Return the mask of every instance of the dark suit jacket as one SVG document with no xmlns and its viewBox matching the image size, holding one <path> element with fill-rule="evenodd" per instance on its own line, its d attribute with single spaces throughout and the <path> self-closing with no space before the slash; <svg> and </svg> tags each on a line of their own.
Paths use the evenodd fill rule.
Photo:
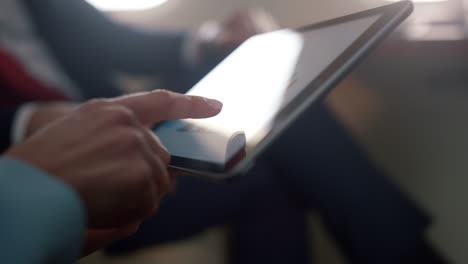
<svg viewBox="0 0 468 264">
<path fill-rule="evenodd" d="M 112 74 L 116 71 L 143 74 L 168 74 L 174 72 L 181 72 L 185 70 L 181 56 L 181 46 L 185 37 L 185 33 L 161 32 L 148 32 L 127 27 L 113 22 L 83 0 L 23 0 L 36 26 L 37 33 L 45 40 L 53 54 L 66 72 L 80 87 L 86 98 L 105 96 L 115 96 L 120 94 L 110 82 Z"/>
<path fill-rule="evenodd" d="M 12 108 L 0 108 L 0 153 L 4 151 L 10 144 L 11 130 L 11 126 L 16 109 Z"/>
<path fill-rule="evenodd" d="M 192 84 L 220 59 L 213 57 L 213 62 L 197 72 L 187 68 L 183 63 L 181 49 L 187 34 L 183 32 L 157 32 L 141 30 L 122 25 L 114 22 L 83 0 L 22 0 L 39 34 L 47 44 L 52 54 L 72 80 L 80 87 L 85 99 L 100 97 L 111 97 L 120 95 L 121 93 L 112 82 L 112 76 L 117 72 L 144 75 L 153 75 L 164 76 L 167 80 L 178 81 L 170 85 L 183 91 Z M 0 111 L 0 152 L 10 145 L 10 131 L 15 109 L 2 107 Z M 0 96 L 2 87 L 0 83 Z"/>
</svg>

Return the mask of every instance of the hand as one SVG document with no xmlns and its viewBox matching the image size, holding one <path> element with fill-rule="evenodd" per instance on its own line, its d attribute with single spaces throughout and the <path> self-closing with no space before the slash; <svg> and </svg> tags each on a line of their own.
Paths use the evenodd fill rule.
<svg viewBox="0 0 468 264">
<path fill-rule="evenodd" d="M 198 49 L 199 55 L 201 59 L 212 54 L 226 55 L 246 40 L 254 35 L 275 30 L 279 28 L 272 16 L 263 10 L 250 8 L 239 10 L 222 21 L 209 21 L 202 24 L 196 32 L 199 46 Z"/>
<path fill-rule="evenodd" d="M 162 196 L 171 188 L 168 170 L 169 154 L 147 127 L 163 120 L 191 118 L 202 118 L 214 116 L 220 112 L 222 106 L 220 102 L 199 97 L 177 94 L 165 91 L 156 91 L 107 100 L 94 100 L 84 104 L 68 115 L 55 121 L 6 153 L 6 155 L 24 161 L 48 172 L 74 188 L 83 200 L 88 216 L 88 227 L 93 228 L 120 228 L 127 224 L 140 221 L 154 213 Z"/>
</svg>

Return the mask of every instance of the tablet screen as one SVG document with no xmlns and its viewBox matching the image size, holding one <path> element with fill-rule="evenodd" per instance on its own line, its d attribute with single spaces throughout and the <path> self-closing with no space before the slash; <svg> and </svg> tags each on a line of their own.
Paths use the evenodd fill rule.
<svg viewBox="0 0 468 264">
<path fill-rule="evenodd" d="M 245 42 L 188 92 L 188 94 L 204 96 L 219 100 L 224 103 L 224 108 L 218 116 L 209 119 L 172 121 L 161 124 L 155 131 L 173 157 L 172 163 L 177 166 L 222 172 L 246 155 L 269 134 L 279 120 L 277 115 L 306 89 L 310 89 L 309 85 L 378 20 L 381 16 L 375 14 L 331 25 L 299 31 L 288 29 L 260 35 L 251 38 Z"/>
</svg>

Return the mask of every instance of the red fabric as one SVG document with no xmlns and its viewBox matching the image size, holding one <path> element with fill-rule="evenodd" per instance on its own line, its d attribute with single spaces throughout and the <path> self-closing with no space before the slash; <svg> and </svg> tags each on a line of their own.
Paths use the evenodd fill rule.
<svg viewBox="0 0 468 264">
<path fill-rule="evenodd" d="M 0 106 L 13 106 L 32 101 L 58 101 L 68 99 L 65 95 L 61 93 L 33 78 L 30 74 L 26 72 L 21 64 L 12 56 L 7 52 L 0 48 Z"/>
</svg>

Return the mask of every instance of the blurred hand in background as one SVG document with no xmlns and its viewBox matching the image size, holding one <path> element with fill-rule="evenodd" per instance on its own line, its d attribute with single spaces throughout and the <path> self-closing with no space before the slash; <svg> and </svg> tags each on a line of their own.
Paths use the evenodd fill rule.
<svg viewBox="0 0 468 264">
<path fill-rule="evenodd" d="M 254 35 L 268 32 L 279 29 L 279 27 L 273 17 L 268 13 L 261 9 L 250 8 L 238 10 L 223 20 L 217 21 L 208 21 L 204 23 L 195 31 L 191 45 L 191 56 L 195 62 L 202 62 L 206 59 L 214 56 L 223 57 L 232 51 L 246 40 Z"/>
</svg>

